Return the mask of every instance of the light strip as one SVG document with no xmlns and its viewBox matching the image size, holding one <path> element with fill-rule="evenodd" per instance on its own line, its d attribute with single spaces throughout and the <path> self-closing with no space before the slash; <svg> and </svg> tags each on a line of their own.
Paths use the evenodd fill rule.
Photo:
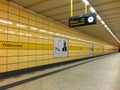
<svg viewBox="0 0 120 90">
<path fill-rule="evenodd" d="M 95 16 L 99 19 L 97 20 L 102 20 L 100 16 L 99 15 Z"/>
<path fill-rule="evenodd" d="M 101 24 L 105 25 L 105 23 L 102 19 L 101 22 Z"/>
<path fill-rule="evenodd" d="M 82 0 L 86 5 L 90 5 L 89 4 L 88 0 Z"/>
<path fill-rule="evenodd" d="M 96 16 L 99 21 L 100 19 L 101 24 L 105 25 L 104 26 L 111 35 L 120 43 L 120 41 L 113 33 L 108 27 L 102 19 L 98 14 L 94 8 L 92 6 L 88 0 L 81 0 L 86 4 L 87 4 L 91 7 L 88 9 L 90 9 L 92 13 L 96 13 L 98 15 Z M 88 3 L 89 3 L 90 4 L 88 4 Z"/>
<path fill-rule="evenodd" d="M 94 13 L 96 12 L 94 8 L 92 7 L 89 8 L 93 14 Z"/>
</svg>

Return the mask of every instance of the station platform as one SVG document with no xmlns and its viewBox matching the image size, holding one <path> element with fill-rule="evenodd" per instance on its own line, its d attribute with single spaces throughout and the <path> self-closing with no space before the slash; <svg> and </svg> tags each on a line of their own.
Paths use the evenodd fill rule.
<svg viewBox="0 0 120 90">
<path fill-rule="evenodd" d="M 46 69 L 38 71 L 31 72 L 26 74 L 22 74 L 7 78 L 0 78 L 0 90 L 120 90 L 120 53 L 116 53 L 114 54 L 106 55 L 98 57 L 88 59 L 77 62 L 67 64 L 58 66 L 51 68 Z"/>
</svg>

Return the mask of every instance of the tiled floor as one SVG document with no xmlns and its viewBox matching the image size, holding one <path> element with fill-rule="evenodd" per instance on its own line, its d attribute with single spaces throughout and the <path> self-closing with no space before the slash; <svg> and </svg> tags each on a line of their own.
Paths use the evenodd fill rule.
<svg viewBox="0 0 120 90">
<path fill-rule="evenodd" d="M 114 54 L 108 55 L 90 59 L 88 59 L 84 61 L 77 62 L 65 65 L 63 65 L 49 69 L 44 70 L 40 71 L 33 72 L 18 76 L 15 76 L 10 78 L 4 79 L 0 79 L 0 90 L 120 90 L 120 53 L 116 53 Z"/>
</svg>

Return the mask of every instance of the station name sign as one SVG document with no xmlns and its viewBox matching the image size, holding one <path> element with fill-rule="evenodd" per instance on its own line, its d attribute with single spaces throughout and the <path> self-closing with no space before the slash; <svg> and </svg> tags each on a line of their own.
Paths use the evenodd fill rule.
<svg viewBox="0 0 120 90">
<path fill-rule="evenodd" d="M 88 14 L 82 14 L 84 15 L 70 17 L 69 22 L 69 27 L 75 27 L 80 26 L 89 25 L 96 24 L 96 14 L 95 13 L 92 13 Z"/>
</svg>

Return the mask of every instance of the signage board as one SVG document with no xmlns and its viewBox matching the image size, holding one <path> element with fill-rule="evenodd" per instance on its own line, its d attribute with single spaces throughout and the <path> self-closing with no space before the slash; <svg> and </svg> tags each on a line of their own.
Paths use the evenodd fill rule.
<svg viewBox="0 0 120 90">
<path fill-rule="evenodd" d="M 54 56 L 55 58 L 62 57 L 67 57 L 68 55 L 68 40 L 66 39 L 55 37 L 54 40 Z"/>
<path fill-rule="evenodd" d="M 90 44 L 89 47 L 89 53 L 92 54 L 94 53 L 94 44 Z"/>
<path fill-rule="evenodd" d="M 69 27 L 75 27 L 80 26 L 89 25 L 96 24 L 96 14 L 95 13 L 92 13 L 88 14 L 82 14 L 84 15 L 70 17 L 69 22 Z"/>
</svg>

